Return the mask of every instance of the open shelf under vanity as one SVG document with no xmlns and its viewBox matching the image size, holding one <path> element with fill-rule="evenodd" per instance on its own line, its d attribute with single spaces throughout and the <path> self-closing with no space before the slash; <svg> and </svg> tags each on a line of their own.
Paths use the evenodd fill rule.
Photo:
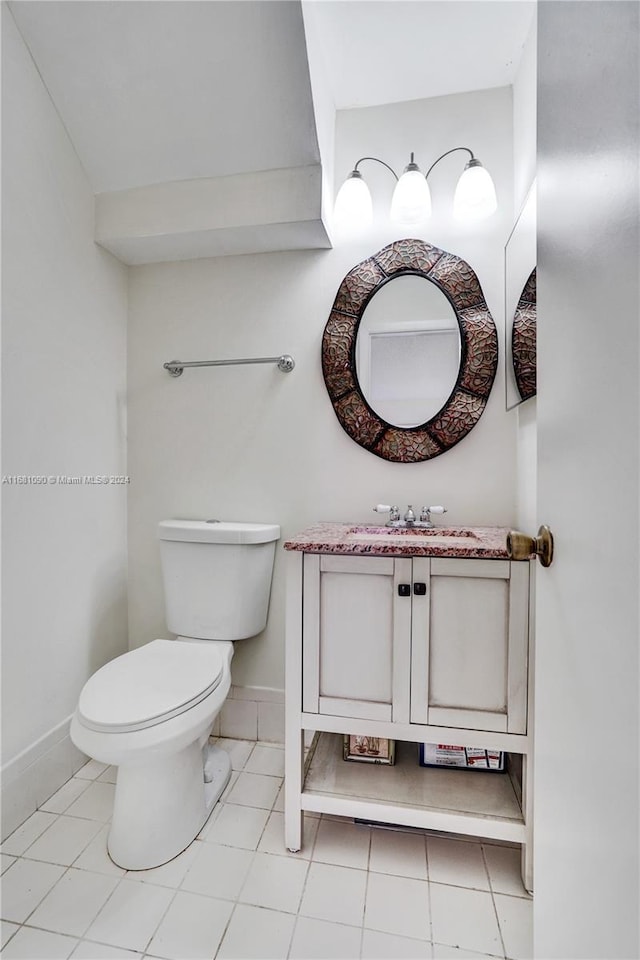
<svg viewBox="0 0 640 960">
<path fill-rule="evenodd" d="M 300 803 L 303 811 L 326 813 L 403 826 L 410 826 L 521 843 L 525 841 L 525 824 L 519 796 L 518 780 L 509 773 L 421 767 L 418 763 L 418 743 L 397 742 L 395 765 L 350 762 L 343 759 L 342 735 L 333 733 L 316 733 L 307 759 Z"/>
</svg>

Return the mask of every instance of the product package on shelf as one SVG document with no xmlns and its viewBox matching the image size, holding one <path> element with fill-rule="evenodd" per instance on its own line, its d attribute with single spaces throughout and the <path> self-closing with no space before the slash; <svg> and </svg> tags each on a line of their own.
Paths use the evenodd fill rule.
<svg viewBox="0 0 640 960">
<path fill-rule="evenodd" d="M 393 765 L 395 761 L 395 741 L 390 739 L 374 737 L 367 737 L 356 735 L 343 735 L 343 760 L 356 761 L 378 764 Z"/>
<path fill-rule="evenodd" d="M 455 745 L 421 743 L 419 753 L 419 761 L 421 766 L 430 767 L 449 767 L 467 770 L 486 770 L 496 772 L 505 772 L 505 752 L 490 749 L 467 747 Z"/>
</svg>

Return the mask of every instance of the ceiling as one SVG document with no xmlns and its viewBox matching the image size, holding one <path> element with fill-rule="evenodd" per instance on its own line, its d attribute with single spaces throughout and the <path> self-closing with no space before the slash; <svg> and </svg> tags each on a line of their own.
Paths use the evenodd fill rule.
<svg viewBox="0 0 640 960">
<path fill-rule="evenodd" d="M 15 0 L 9 5 L 96 193 L 154 184 L 313 164 L 319 161 L 301 10 L 298 2 L 244 2 L 113 0 Z"/>
<path fill-rule="evenodd" d="M 154 0 L 26 0 L 14 0 L 9 4 L 96 193 L 165 182 L 314 164 L 319 161 L 300 2 L 248 0 L 158 2 Z M 337 109 L 417 99 L 511 84 L 536 4 L 530 0 L 304 0 L 306 27 L 316 31 L 330 91 Z"/>
<path fill-rule="evenodd" d="M 324 54 L 326 72 L 336 109 L 345 109 L 440 96 L 512 84 L 536 8 L 535 0 L 315 0 L 307 0 L 302 6 L 313 8 L 313 24 Z"/>
<path fill-rule="evenodd" d="M 96 240 L 128 264 L 229 253 L 331 246 L 322 213 L 321 163 L 326 179 L 332 167 L 334 108 L 364 107 L 512 84 L 535 10 L 533 0 L 30 0 L 9 0 L 9 7 L 69 135 L 94 192 L 97 196 Z M 182 206 L 185 185 L 203 190 L 202 199 L 192 197 L 189 217 Z M 279 194 L 270 186 L 277 171 L 281 181 Z"/>
</svg>

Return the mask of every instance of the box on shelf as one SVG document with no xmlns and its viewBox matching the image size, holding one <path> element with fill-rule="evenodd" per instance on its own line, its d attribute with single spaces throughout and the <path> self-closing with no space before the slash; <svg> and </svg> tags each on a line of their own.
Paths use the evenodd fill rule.
<svg viewBox="0 0 640 960">
<path fill-rule="evenodd" d="M 481 748 L 465 747 L 454 745 L 420 743 L 419 760 L 421 766 L 430 767 L 440 767 L 444 766 L 468 770 L 486 770 L 496 772 L 505 772 L 505 754 L 501 751 Z"/>
<path fill-rule="evenodd" d="M 343 735 L 343 759 L 378 764 L 393 765 L 395 761 L 395 741 L 390 739 L 355 735 Z"/>
</svg>

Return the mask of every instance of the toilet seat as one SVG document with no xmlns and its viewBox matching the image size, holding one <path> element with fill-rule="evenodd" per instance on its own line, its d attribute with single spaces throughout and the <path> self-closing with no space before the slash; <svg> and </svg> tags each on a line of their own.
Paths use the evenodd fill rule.
<svg viewBox="0 0 640 960">
<path fill-rule="evenodd" d="M 137 649 L 122 655 L 109 662 L 94 674 L 85 685 L 80 696 L 77 714 L 82 725 L 97 732 L 126 733 L 150 727 L 186 712 L 211 694 L 221 683 L 224 672 L 224 661 L 216 643 L 188 643 L 157 639 Z"/>
</svg>

